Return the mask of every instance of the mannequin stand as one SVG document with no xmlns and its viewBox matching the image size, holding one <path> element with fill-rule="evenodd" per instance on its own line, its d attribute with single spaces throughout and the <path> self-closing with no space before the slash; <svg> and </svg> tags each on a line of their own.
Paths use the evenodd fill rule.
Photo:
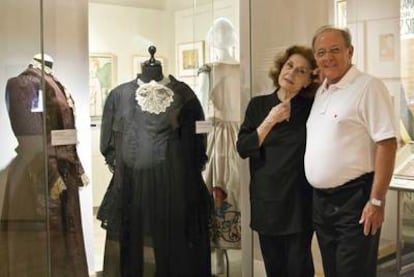
<svg viewBox="0 0 414 277">
<path fill-rule="evenodd" d="M 225 249 L 216 248 L 215 250 L 216 254 L 216 258 L 215 273 L 213 276 L 218 276 L 223 274 L 226 273 L 226 277 L 229 277 L 229 260 L 227 250 Z"/>
</svg>

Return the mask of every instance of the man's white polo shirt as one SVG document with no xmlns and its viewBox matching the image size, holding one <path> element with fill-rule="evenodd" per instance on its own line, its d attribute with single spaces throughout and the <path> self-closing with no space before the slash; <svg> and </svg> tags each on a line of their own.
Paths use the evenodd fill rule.
<svg viewBox="0 0 414 277">
<path fill-rule="evenodd" d="M 375 143 L 388 138 L 396 137 L 396 126 L 391 98 L 384 84 L 379 80 L 359 71 L 353 65 L 340 81 L 326 88 L 326 79 L 318 90 L 312 109 L 307 122 L 307 139 L 305 157 L 305 170 L 306 176 L 311 185 L 317 188 L 330 188 L 339 186 L 366 173 L 374 170 Z"/>
</svg>

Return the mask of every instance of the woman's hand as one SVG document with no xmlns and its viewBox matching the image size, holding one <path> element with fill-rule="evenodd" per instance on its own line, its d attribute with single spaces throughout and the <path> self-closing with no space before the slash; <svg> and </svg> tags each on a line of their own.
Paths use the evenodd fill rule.
<svg viewBox="0 0 414 277">
<path fill-rule="evenodd" d="M 272 108 L 267 116 L 264 121 L 265 122 L 273 127 L 276 124 L 281 122 L 285 120 L 289 122 L 291 108 L 290 103 L 290 101 L 285 101 L 277 105 Z"/>
<path fill-rule="evenodd" d="M 280 103 L 272 108 L 266 117 L 257 129 L 258 139 L 259 145 L 262 145 L 263 141 L 275 124 L 279 123 L 285 120 L 289 121 L 290 115 L 291 105 L 290 107 L 290 102 L 289 100 Z"/>
</svg>

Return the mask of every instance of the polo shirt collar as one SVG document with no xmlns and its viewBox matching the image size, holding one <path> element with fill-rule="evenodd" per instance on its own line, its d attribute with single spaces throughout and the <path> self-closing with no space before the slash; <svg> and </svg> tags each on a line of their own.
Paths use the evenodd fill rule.
<svg viewBox="0 0 414 277">
<path fill-rule="evenodd" d="M 360 73 L 358 69 L 353 65 L 352 65 L 342 78 L 336 83 L 329 86 L 329 90 L 334 89 L 339 89 L 346 88 L 356 77 Z M 327 85 L 327 79 L 325 79 L 322 85 L 324 91 L 328 90 Z"/>
</svg>

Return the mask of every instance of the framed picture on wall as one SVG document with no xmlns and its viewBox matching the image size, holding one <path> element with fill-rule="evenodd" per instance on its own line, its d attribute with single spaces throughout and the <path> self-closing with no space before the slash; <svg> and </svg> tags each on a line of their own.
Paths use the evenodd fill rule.
<svg viewBox="0 0 414 277">
<path fill-rule="evenodd" d="M 352 37 L 352 43 L 354 47 L 354 51 L 352 61 L 355 66 L 361 71 L 365 71 L 365 55 L 366 57 L 365 50 L 365 22 L 358 22 L 356 23 L 351 23 L 347 25 Z"/>
<path fill-rule="evenodd" d="M 345 27 L 347 24 L 347 1 L 345 0 L 336 0 L 335 3 L 335 22 L 337 26 Z"/>
<path fill-rule="evenodd" d="M 110 91 L 116 83 L 116 56 L 112 54 L 104 53 L 89 53 L 89 96 L 90 116 L 94 117 L 98 117 L 102 116 L 103 109 L 105 101 Z"/>
<path fill-rule="evenodd" d="M 385 19 L 368 21 L 366 30 L 367 38 L 367 71 L 371 74 L 379 78 L 398 78 L 400 75 L 400 41 L 399 32 L 400 30 L 398 18 L 393 18 L 389 19 Z"/>
<path fill-rule="evenodd" d="M 148 55 L 134 55 L 132 58 L 132 78 L 134 78 L 138 75 L 137 74 L 141 73 L 141 64 L 146 61 L 149 60 L 150 56 Z M 159 61 L 161 64 L 163 68 L 163 72 L 167 72 L 167 70 L 165 67 L 165 63 L 163 58 L 161 57 L 155 56 L 155 59 Z"/>
<path fill-rule="evenodd" d="M 199 42 L 194 42 L 179 44 L 177 48 L 178 54 L 177 52 L 178 74 L 181 78 L 182 77 L 196 76 L 199 68 L 203 65 L 204 61 L 204 41 L 197 41 Z"/>
</svg>

